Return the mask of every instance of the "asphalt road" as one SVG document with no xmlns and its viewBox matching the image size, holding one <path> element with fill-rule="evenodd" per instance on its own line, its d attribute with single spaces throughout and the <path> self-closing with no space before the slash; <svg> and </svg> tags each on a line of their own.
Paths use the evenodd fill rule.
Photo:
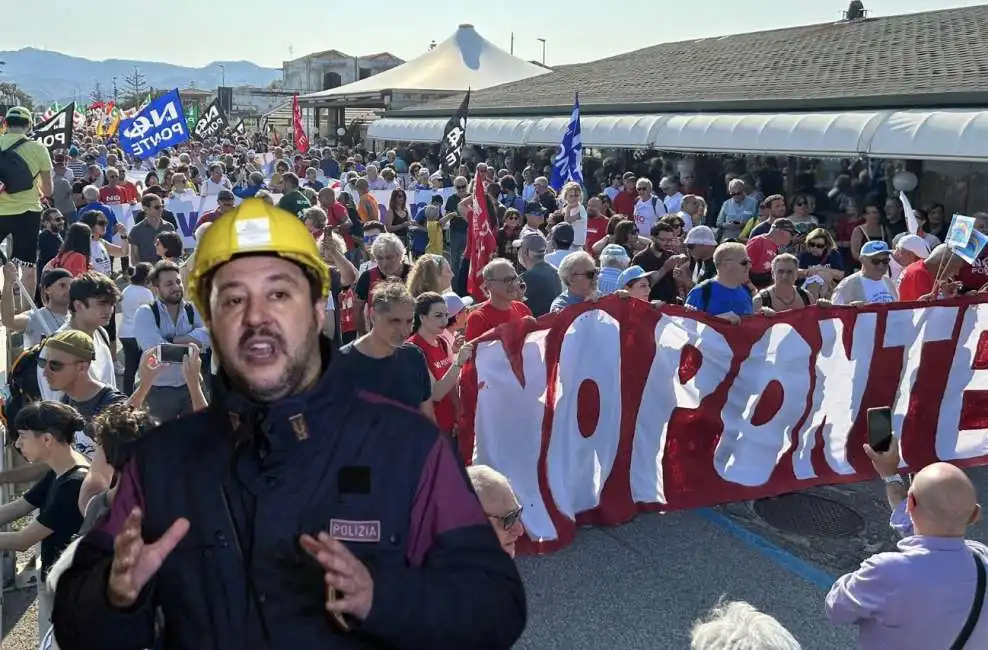
<svg viewBox="0 0 988 650">
<path fill-rule="evenodd" d="M 718 509 L 643 515 L 620 527 L 580 529 L 573 544 L 551 555 L 517 560 L 528 590 L 529 626 L 516 648 L 521 650 L 688 649 L 690 626 L 721 598 L 746 601 L 781 621 L 808 650 L 846 650 L 855 646 L 854 630 L 831 626 L 824 616 L 821 603 L 832 578 L 856 567 L 862 559 L 878 551 L 894 549 L 895 539 L 887 527 L 888 512 L 881 483 L 873 483 L 818 489 L 811 493 L 842 503 L 861 515 L 866 525 L 860 533 L 837 538 L 791 534 L 775 529 L 753 515 L 750 504 L 733 504 Z M 37 639 L 31 589 L 6 593 L 3 650 L 35 650 Z M 983 501 L 988 500 L 988 467 L 970 472 Z M 988 522 L 980 522 L 970 529 L 970 537 L 988 542 Z"/>
</svg>

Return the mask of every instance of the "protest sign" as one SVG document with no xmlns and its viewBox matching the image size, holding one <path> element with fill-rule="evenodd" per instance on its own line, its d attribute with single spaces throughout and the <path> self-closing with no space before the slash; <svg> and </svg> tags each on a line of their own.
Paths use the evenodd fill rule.
<svg viewBox="0 0 988 650">
<path fill-rule="evenodd" d="M 122 121 L 120 125 L 120 144 L 126 153 L 141 158 L 147 158 L 168 147 L 175 146 L 189 139 L 189 132 L 180 96 L 177 90 L 173 90 L 156 99 L 146 106 L 132 119 Z"/>
<path fill-rule="evenodd" d="M 216 98 L 209 105 L 196 122 L 194 127 L 192 135 L 196 140 L 201 141 L 217 136 L 225 129 L 229 126 L 228 120 L 219 103 L 218 98 Z"/>
<path fill-rule="evenodd" d="M 903 466 L 915 470 L 939 459 L 973 466 L 988 462 L 988 345 L 988 295 L 926 303 L 896 303 L 878 306 L 810 308 L 745 319 L 738 326 L 672 305 L 657 309 L 643 301 L 610 297 L 539 319 L 510 323 L 482 337 L 461 377 L 463 416 L 458 425 L 462 457 L 494 467 L 507 476 L 525 508 L 523 519 L 529 535 L 518 542 L 524 552 L 550 551 L 570 543 L 579 524 L 613 524 L 628 521 L 639 511 L 684 509 L 769 497 L 810 487 L 875 478 L 865 451 L 868 407 L 892 406 L 894 432 L 901 440 Z"/>
<path fill-rule="evenodd" d="M 44 145 L 50 152 L 60 149 L 68 149 L 72 143 L 74 108 L 76 104 L 72 103 L 48 119 L 34 126 L 32 136 L 37 141 Z"/>
<path fill-rule="evenodd" d="M 164 209 L 174 215 L 178 225 L 178 229 L 183 241 L 183 249 L 195 249 L 194 230 L 200 214 L 199 209 L 202 198 L 190 192 L 187 192 L 180 196 L 173 195 L 165 201 Z"/>
</svg>

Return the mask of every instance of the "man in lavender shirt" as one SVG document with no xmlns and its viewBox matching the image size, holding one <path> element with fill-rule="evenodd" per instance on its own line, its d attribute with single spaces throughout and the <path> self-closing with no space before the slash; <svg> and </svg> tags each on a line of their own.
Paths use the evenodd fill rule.
<svg viewBox="0 0 988 650">
<path fill-rule="evenodd" d="M 967 527 L 978 519 L 981 511 L 974 486 L 962 470 L 948 463 L 934 463 L 916 474 L 909 491 L 898 471 L 900 459 L 898 442 L 894 440 L 888 452 L 878 453 L 866 446 L 866 451 L 887 487 L 887 497 L 893 509 L 890 525 L 904 538 L 898 543 L 899 553 L 880 553 L 865 560 L 857 571 L 844 575 L 836 581 L 826 599 L 826 615 L 834 624 L 856 624 L 859 628 L 858 649 L 863 650 L 947 650 L 952 648 L 973 611 L 978 581 L 977 558 L 988 566 L 988 546 L 964 538 Z M 987 604 L 981 610 L 969 639 L 963 649 L 988 648 L 988 608 Z"/>
</svg>

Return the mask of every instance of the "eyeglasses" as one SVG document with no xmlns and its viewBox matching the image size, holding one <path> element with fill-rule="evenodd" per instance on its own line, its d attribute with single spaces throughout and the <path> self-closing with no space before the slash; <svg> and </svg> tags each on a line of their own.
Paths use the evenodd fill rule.
<svg viewBox="0 0 988 650">
<path fill-rule="evenodd" d="M 589 280 L 593 280 L 597 276 L 598 272 L 597 270 L 589 270 L 591 271 L 573 273 L 573 277 L 585 277 Z"/>
<path fill-rule="evenodd" d="M 872 264 L 876 266 L 889 265 L 890 263 L 890 257 L 882 257 L 880 258 L 871 258 L 870 260 Z"/>
<path fill-rule="evenodd" d="M 823 242 L 810 242 L 808 243 L 807 244 L 807 248 L 817 249 L 821 249 L 821 250 L 826 248 L 826 244 Z"/>
<path fill-rule="evenodd" d="M 57 360 L 50 360 L 43 358 L 38 358 L 37 361 L 38 367 L 43 370 L 47 368 L 56 373 L 60 372 L 70 365 L 70 363 Z M 79 363 L 78 361 L 71 363 Z"/>
<path fill-rule="evenodd" d="M 741 192 L 731 192 L 730 195 L 731 197 L 735 197 L 744 196 L 744 192 L 743 191 Z"/>
<path fill-rule="evenodd" d="M 455 189 L 458 190 L 465 190 L 467 189 L 467 185 L 455 185 Z"/>
<path fill-rule="evenodd" d="M 499 282 L 507 285 L 511 285 L 519 281 L 520 277 L 518 275 L 514 275 L 503 278 L 491 278 L 488 282 Z"/>
<path fill-rule="evenodd" d="M 519 506 L 518 508 L 504 515 L 499 515 L 487 514 L 487 516 L 499 522 L 504 530 L 509 530 L 519 521 L 523 510 L 523 506 Z"/>
</svg>

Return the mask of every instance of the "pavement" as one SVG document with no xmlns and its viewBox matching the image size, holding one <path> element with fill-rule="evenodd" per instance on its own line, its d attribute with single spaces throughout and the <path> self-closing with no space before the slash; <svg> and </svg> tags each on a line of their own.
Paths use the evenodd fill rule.
<svg viewBox="0 0 988 650">
<path fill-rule="evenodd" d="M 853 485 L 819 488 L 806 492 L 843 504 L 861 515 L 866 526 L 855 534 L 838 537 L 802 535 L 776 529 L 755 515 L 751 503 L 736 503 L 716 508 L 661 514 L 644 514 L 623 526 L 581 529 L 571 546 L 546 556 L 519 558 L 518 564 L 527 588 L 529 611 L 528 628 L 515 648 L 519 650 L 646 650 L 688 648 L 691 625 L 722 598 L 745 601 L 778 619 L 800 642 L 804 650 L 846 650 L 855 646 L 855 630 L 831 626 L 823 614 L 823 597 L 835 577 L 858 566 L 862 559 L 882 550 L 894 550 L 895 537 L 887 527 L 889 513 L 880 481 Z M 5 593 L 2 650 L 35 650 L 37 641 L 32 588 Z M 969 471 L 983 499 L 988 499 L 988 467 Z M 977 522 L 968 536 L 988 543 L 988 522 Z M 31 555 L 20 554 L 22 564 Z"/>
</svg>

